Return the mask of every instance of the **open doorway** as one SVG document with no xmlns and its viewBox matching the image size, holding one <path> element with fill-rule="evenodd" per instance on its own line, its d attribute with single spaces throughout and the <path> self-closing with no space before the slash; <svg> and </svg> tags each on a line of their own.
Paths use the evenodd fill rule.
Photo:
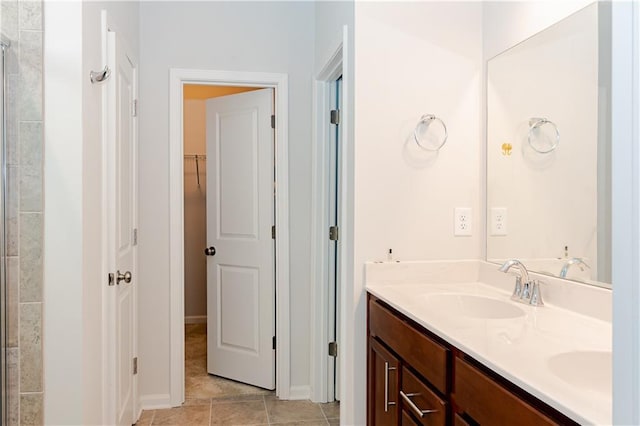
<svg viewBox="0 0 640 426">
<path fill-rule="evenodd" d="M 185 160 L 183 122 L 184 87 L 190 85 L 251 87 L 259 90 L 233 95 L 240 96 L 258 92 L 267 88 L 272 91 L 268 101 L 275 114 L 275 119 L 269 116 L 269 125 L 275 123 L 275 129 L 270 129 L 275 140 L 275 152 L 271 161 L 275 158 L 275 185 L 270 177 L 271 198 L 275 196 L 273 216 L 277 238 L 272 239 L 272 225 L 268 228 L 269 243 L 275 246 L 275 311 L 269 323 L 274 324 L 276 339 L 269 339 L 269 352 L 275 356 L 275 379 L 276 397 L 289 400 L 291 392 L 290 369 L 290 348 L 289 257 L 288 146 L 288 79 L 286 74 L 253 72 L 185 69 L 170 69 L 170 139 L 169 168 L 170 188 L 169 192 L 170 208 L 169 258 L 170 262 L 170 367 L 170 399 L 172 407 L 180 406 L 185 400 L 185 280 L 184 247 L 184 174 Z M 212 176 L 212 153 L 207 151 L 208 176 Z M 219 247 L 215 258 L 222 260 L 225 249 Z M 226 272 L 237 273 L 240 269 L 228 268 Z M 236 320 L 240 321 L 242 317 L 237 315 Z M 216 293 L 209 292 L 207 298 Z M 217 101 L 211 98 L 208 102 Z"/>
<path fill-rule="evenodd" d="M 187 84 L 183 89 L 184 222 L 185 398 L 190 399 L 227 398 L 242 395 L 260 395 L 270 393 L 275 387 L 275 357 L 272 339 L 275 334 L 274 242 L 270 231 L 274 220 L 274 138 L 271 120 L 273 109 L 273 88 L 196 85 Z"/>
</svg>

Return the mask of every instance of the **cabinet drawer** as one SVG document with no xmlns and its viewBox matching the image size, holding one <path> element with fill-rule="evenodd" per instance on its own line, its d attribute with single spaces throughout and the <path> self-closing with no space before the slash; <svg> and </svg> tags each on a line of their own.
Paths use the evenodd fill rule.
<svg viewBox="0 0 640 426">
<path fill-rule="evenodd" d="M 529 425 L 551 425 L 556 424 L 545 415 L 506 389 L 482 372 L 460 358 L 455 359 L 455 380 L 453 397 L 459 409 L 467 414 L 481 425 L 518 425 L 522 426 Z"/>
<path fill-rule="evenodd" d="M 394 350 L 397 354 L 430 382 L 433 386 L 444 394 L 447 394 L 447 363 L 449 350 L 425 335 L 420 331 L 401 319 L 389 310 L 373 300 L 369 300 L 369 323 L 371 335 L 377 336 Z"/>
<path fill-rule="evenodd" d="M 446 422 L 447 403 L 432 391 L 417 377 L 409 370 L 403 366 L 401 379 L 402 381 L 400 399 L 403 411 L 409 411 L 420 420 L 419 424 L 433 426 L 444 426 Z"/>
<path fill-rule="evenodd" d="M 458 414 L 454 414 L 454 426 L 470 426 L 470 424 L 466 421 L 459 415 Z"/>
<path fill-rule="evenodd" d="M 402 412 L 401 421 L 401 426 L 420 426 L 420 424 L 415 421 L 407 412 L 408 411 L 403 410 Z"/>
</svg>

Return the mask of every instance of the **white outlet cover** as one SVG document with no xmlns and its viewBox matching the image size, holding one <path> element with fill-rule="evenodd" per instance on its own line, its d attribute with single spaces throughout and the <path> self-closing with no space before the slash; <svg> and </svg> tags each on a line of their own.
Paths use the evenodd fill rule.
<svg viewBox="0 0 640 426">
<path fill-rule="evenodd" d="M 508 235 L 507 228 L 507 208 L 503 207 L 492 207 L 491 209 L 490 220 L 491 236 L 504 236 Z"/>
<path fill-rule="evenodd" d="M 455 208 L 454 213 L 454 236 L 472 236 L 472 208 Z"/>
</svg>

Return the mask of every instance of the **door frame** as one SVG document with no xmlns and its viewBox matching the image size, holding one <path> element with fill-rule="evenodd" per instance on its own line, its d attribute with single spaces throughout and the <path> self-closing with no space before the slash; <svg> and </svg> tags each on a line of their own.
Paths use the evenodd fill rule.
<svg viewBox="0 0 640 426">
<path fill-rule="evenodd" d="M 275 221 L 277 236 L 275 243 L 276 269 L 275 273 L 276 307 L 276 395 L 281 399 L 289 399 L 291 391 L 290 376 L 289 251 L 288 109 L 288 75 L 283 73 L 246 72 L 211 70 L 171 68 L 169 80 L 170 91 L 169 102 L 169 169 L 170 233 L 169 237 L 170 279 L 170 397 L 172 406 L 179 406 L 185 400 L 184 347 L 184 202 L 183 167 L 183 85 L 188 84 L 273 88 L 275 92 L 275 114 L 276 118 L 275 139 L 276 176 Z"/>
<path fill-rule="evenodd" d="M 329 221 L 327 215 L 323 213 L 328 211 L 329 205 L 328 171 L 327 166 L 330 154 L 330 146 L 326 142 L 330 137 L 330 133 L 333 129 L 330 123 L 331 87 L 335 80 L 343 74 L 343 44 L 342 42 L 314 80 L 313 106 L 314 132 L 312 141 L 314 158 L 312 162 L 312 234 L 311 257 L 311 274 L 312 296 L 310 306 L 311 318 L 314 325 L 311 329 L 311 352 L 310 373 L 311 397 L 313 402 L 329 402 L 329 360 L 328 356 L 329 328 L 329 310 L 330 302 L 326 286 L 329 275 L 328 261 L 329 241 L 328 237 Z M 340 197 L 339 214 L 339 223 L 343 224 L 344 206 Z M 346 141 L 346 126 L 340 125 L 341 141 Z M 344 194 L 344 179 L 341 179 L 339 191 Z M 344 142 L 340 149 L 340 155 L 344 161 Z M 346 115 L 341 113 L 341 120 L 343 123 Z M 341 283 L 344 275 L 339 270 Z M 338 173 L 343 174 L 343 166 Z M 342 255 L 339 263 L 343 262 Z"/>
</svg>

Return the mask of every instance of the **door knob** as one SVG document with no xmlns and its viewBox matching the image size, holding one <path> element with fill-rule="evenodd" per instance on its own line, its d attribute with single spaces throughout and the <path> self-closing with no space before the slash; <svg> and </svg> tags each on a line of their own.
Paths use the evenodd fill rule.
<svg viewBox="0 0 640 426">
<path fill-rule="evenodd" d="M 213 256 L 216 254 L 216 250 L 215 247 L 211 246 L 212 247 L 205 248 L 204 253 L 208 256 Z"/>
<path fill-rule="evenodd" d="M 117 284 L 119 285 L 121 281 L 123 281 L 128 284 L 129 283 L 130 283 L 132 279 L 132 275 L 130 271 L 126 271 L 123 275 L 118 269 L 117 274 Z"/>
</svg>

